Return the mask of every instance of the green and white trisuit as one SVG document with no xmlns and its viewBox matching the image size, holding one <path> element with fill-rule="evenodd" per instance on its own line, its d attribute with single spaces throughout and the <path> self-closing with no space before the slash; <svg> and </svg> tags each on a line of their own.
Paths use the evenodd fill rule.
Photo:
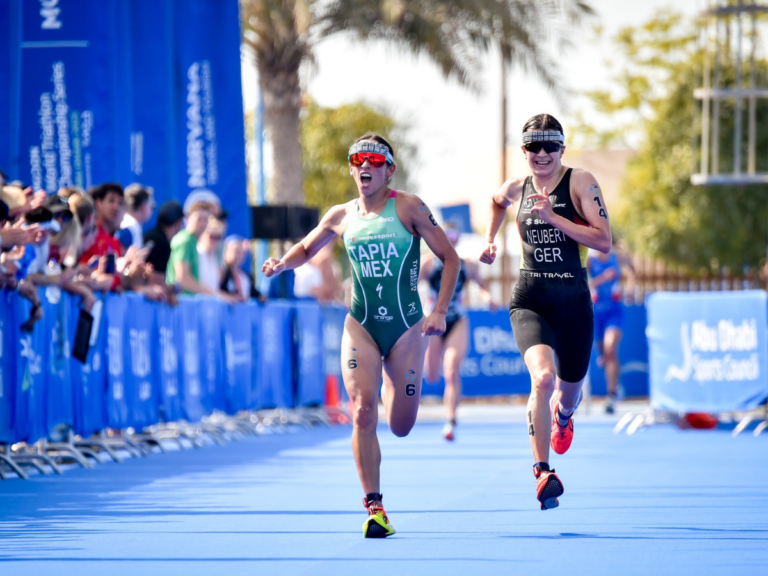
<svg viewBox="0 0 768 576">
<path fill-rule="evenodd" d="M 343 235 L 343 240 L 351 263 L 353 274 L 353 285 L 350 315 L 368 331 L 380 349 L 382 356 L 387 356 L 401 335 L 421 319 L 423 312 L 417 289 L 420 266 L 420 241 L 404 227 L 397 215 L 395 205 L 397 192 L 392 191 L 384 209 L 379 216 L 371 219 L 364 219 L 355 211 Z"/>
</svg>

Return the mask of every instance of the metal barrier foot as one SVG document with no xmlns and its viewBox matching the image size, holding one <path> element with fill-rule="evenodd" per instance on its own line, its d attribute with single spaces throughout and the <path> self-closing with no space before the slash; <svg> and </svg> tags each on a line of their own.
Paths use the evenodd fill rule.
<svg viewBox="0 0 768 576">
<path fill-rule="evenodd" d="M 0 461 L 4 463 L 21 479 L 28 480 L 28 476 L 13 460 L 13 459 L 4 454 L 0 454 Z M 6 479 L 6 475 L 0 470 L 0 477 L 4 480 Z"/>
<path fill-rule="evenodd" d="M 103 441 L 93 438 L 91 439 L 86 439 L 75 441 L 74 445 L 83 451 L 87 449 L 91 451 L 94 447 L 107 453 L 112 460 L 117 463 L 121 463 L 122 461 L 114 450 Z"/>
<path fill-rule="evenodd" d="M 753 433 L 755 437 L 759 436 L 767 427 L 768 429 L 768 420 L 764 420 L 758 424 Z"/>
</svg>

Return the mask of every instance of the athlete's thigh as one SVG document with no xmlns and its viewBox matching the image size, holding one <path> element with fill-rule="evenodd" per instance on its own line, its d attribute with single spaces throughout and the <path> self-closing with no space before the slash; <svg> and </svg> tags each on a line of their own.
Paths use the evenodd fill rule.
<svg viewBox="0 0 768 576">
<path fill-rule="evenodd" d="M 606 329 L 603 341 L 604 350 L 611 353 L 616 353 L 618 350 L 618 346 L 622 337 L 622 330 L 617 326 L 610 326 Z"/>
<path fill-rule="evenodd" d="M 425 375 L 428 383 L 434 383 L 439 377 L 441 362 L 443 356 L 444 340 L 442 336 L 430 336 L 428 347 L 426 354 L 425 361 Z"/>
<path fill-rule="evenodd" d="M 446 366 L 450 363 L 454 364 L 459 363 L 466 357 L 469 341 L 469 325 L 468 318 L 464 316 L 456 322 L 451 332 L 445 340 L 444 346 L 445 350 L 444 356 Z"/>
<path fill-rule="evenodd" d="M 359 407 L 366 405 L 371 406 L 378 406 L 378 391 L 381 380 L 382 367 L 380 350 L 370 335 L 357 320 L 347 316 L 342 337 L 342 374 L 345 387 L 353 405 Z"/>
<path fill-rule="evenodd" d="M 417 414 L 422 385 L 422 379 L 425 353 L 428 345 L 428 338 L 420 335 L 424 318 L 402 335 L 385 359 L 383 368 L 384 402 L 390 426 L 399 421 L 412 425 Z"/>
<path fill-rule="evenodd" d="M 533 380 L 540 375 L 545 373 L 554 374 L 556 367 L 554 350 L 551 346 L 544 344 L 537 344 L 528 348 L 523 356 L 524 361 Z"/>
</svg>

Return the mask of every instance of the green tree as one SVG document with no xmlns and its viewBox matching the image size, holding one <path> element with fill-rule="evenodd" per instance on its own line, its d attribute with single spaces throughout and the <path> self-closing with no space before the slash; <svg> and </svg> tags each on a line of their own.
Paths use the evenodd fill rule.
<svg viewBox="0 0 768 576">
<path fill-rule="evenodd" d="M 412 164 L 416 152 L 415 146 L 410 143 L 407 127 L 395 120 L 385 112 L 377 110 L 363 103 L 344 105 L 337 108 L 322 107 L 311 101 L 301 117 L 301 138 L 304 179 L 304 191 L 307 205 L 319 207 L 322 213 L 332 206 L 346 202 L 358 196 L 358 191 L 349 171 L 346 159 L 349 146 L 358 137 L 368 131 L 378 132 L 390 141 L 395 148 L 397 170 L 390 185 L 395 188 L 413 191 L 409 183 L 406 162 L 399 161 L 407 157 Z"/>
<path fill-rule="evenodd" d="M 303 197 L 301 150 L 299 139 L 299 120 L 302 95 L 299 74 L 302 63 L 311 61 L 313 47 L 324 38 L 341 33 L 348 33 L 361 40 L 385 40 L 412 54 L 425 55 L 435 63 L 447 78 L 451 78 L 468 87 L 478 89 L 478 74 L 483 56 L 491 50 L 498 51 L 506 62 L 534 72 L 553 90 L 557 85 L 557 67 L 543 48 L 551 42 L 562 48 L 568 46 L 568 26 L 579 22 L 582 16 L 593 13 L 586 0 L 386 0 L 241 0 L 244 41 L 254 50 L 265 107 L 265 123 L 274 151 L 273 180 L 276 202 L 302 205 Z"/>
<path fill-rule="evenodd" d="M 646 24 L 623 29 L 613 40 L 616 50 L 628 63 L 606 90 L 589 93 L 594 105 L 614 125 L 605 131 L 582 125 L 575 130 L 587 135 L 587 142 L 604 146 L 635 139 L 640 141 L 635 157 L 629 162 L 617 206 L 613 207 L 614 224 L 621 236 L 625 237 L 633 251 L 697 273 L 725 266 L 738 273 L 746 266 L 758 266 L 764 260 L 768 233 L 768 185 L 694 186 L 690 180 L 691 174 L 698 171 L 698 153 L 701 107 L 693 98 L 694 89 L 701 86 L 704 54 L 697 40 L 702 23 L 688 20 L 670 10 L 661 10 Z M 720 115 L 720 170 L 727 173 L 733 169 L 733 142 L 735 105 L 722 105 Z M 757 131 L 758 170 L 767 170 L 768 132 Z M 764 99 L 757 105 L 757 126 L 768 122 L 768 105 Z M 757 65 L 758 85 L 766 85 L 768 66 L 764 60 Z M 733 77 L 733 62 L 726 62 L 722 70 L 727 80 Z"/>
</svg>

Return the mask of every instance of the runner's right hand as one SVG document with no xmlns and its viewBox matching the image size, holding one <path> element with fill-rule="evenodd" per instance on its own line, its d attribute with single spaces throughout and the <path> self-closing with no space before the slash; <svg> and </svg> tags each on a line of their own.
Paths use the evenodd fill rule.
<svg viewBox="0 0 768 576">
<path fill-rule="evenodd" d="M 266 277 L 271 277 L 280 273 L 285 269 L 285 265 L 279 260 L 275 258 L 270 258 L 265 261 L 262 267 L 262 271 Z"/>
<path fill-rule="evenodd" d="M 482 253 L 479 259 L 481 263 L 491 264 L 495 261 L 497 248 L 495 243 L 489 242 L 486 247 Z"/>
</svg>

